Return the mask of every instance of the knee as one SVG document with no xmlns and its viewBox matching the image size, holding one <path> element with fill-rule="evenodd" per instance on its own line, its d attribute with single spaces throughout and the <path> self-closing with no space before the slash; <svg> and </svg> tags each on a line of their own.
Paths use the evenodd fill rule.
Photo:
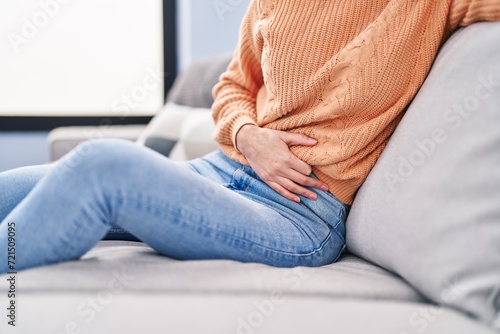
<svg viewBox="0 0 500 334">
<path fill-rule="evenodd" d="M 113 172 L 117 166 L 123 166 L 131 161 L 130 151 L 136 148 L 136 144 L 129 141 L 116 139 L 102 139 L 100 140 L 89 140 L 79 145 L 70 153 L 58 163 L 59 169 L 65 173 L 70 171 L 88 176 L 90 172 L 100 174 Z"/>
</svg>

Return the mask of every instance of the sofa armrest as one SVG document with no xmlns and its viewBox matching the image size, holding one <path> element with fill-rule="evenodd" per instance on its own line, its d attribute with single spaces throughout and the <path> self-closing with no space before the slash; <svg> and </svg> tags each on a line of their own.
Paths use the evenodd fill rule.
<svg viewBox="0 0 500 334">
<path fill-rule="evenodd" d="M 91 139 L 114 138 L 118 138 L 135 141 L 146 127 L 146 125 L 115 125 L 113 126 L 104 127 L 96 126 L 80 126 L 60 127 L 53 130 L 49 133 L 47 141 L 48 141 L 50 157 L 51 161 L 55 161 L 59 159 L 78 145 L 83 142 Z"/>
</svg>

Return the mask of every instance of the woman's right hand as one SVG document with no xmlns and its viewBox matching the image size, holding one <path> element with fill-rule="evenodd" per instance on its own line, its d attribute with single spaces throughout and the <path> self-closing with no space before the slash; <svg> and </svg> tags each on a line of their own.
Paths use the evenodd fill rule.
<svg viewBox="0 0 500 334">
<path fill-rule="evenodd" d="M 317 144 L 316 140 L 301 134 L 290 133 L 283 131 L 261 128 L 251 124 L 243 126 L 238 132 L 236 138 L 236 144 L 237 148 L 246 158 L 252 168 L 263 181 L 278 193 L 288 199 L 300 203 L 300 199 L 297 195 L 303 196 L 313 200 L 317 200 L 317 194 L 305 187 L 311 187 L 326 191 L 328 190 L 327 184 L 311 176 L 312 168 L 307 164 L 298 158 L 290 151 L 289 147 L 296 145 L 313 146 Z"/>
</svg>

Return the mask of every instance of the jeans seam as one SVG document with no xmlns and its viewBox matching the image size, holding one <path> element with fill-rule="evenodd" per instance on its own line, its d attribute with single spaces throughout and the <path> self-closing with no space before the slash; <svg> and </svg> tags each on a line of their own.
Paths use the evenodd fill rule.
<svg viewBox="0 0 500 334">
<path fill-rule="evenodd" d="M 337 224 L 336 223 L 335 227 L 332 227 L 332 230 L 333 228 L 335 235 L 336 233 L 338 237 L 341 238 L 344 243 L 345 243 L 345 235 L 343 235 L 338 231 L 338 227 L 342 222 L 340 218 L 339 219 L 339 220 Z"/>
</svg>

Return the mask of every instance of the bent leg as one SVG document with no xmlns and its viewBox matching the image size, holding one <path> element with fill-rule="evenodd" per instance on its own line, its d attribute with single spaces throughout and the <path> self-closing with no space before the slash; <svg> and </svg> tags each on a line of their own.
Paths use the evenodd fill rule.
<svg viewBox="0 0 500 334">
<path fill-rule="evenodd" d="M 17 270 L 79 258 L 105 235 L 112 223 L 124 228 L 162 254 L 180 259 L 232 259 L 245 262 L 258 262 L 287 267 L 302 265 L 310 266 L 326 264 L 335 260 L 343 247 L 343 240 L 330 226 L 315 218 L 314 214 L 309 216 L 293 215 L 293 210 L 276 210 L 268 203 L 259 203 L 192 170 L 188 164 L 173 162 L 152 151 L 128 142 L 116 140 L 106 140 L 85 143 L 59 162 L 5 219 L 0 226 L 0 272 L 6 272 L 7 268 L 4 262 L 7 243 L 7 222 L 14 222 L 16 226 L 16 240 L 18 247 Z M 231 181 L 234 171 L 219 172 L 220 180 Z M 315 226 L 313 233 L 307 233 L 311 226 Z"/>
<path fill-rule="evenodd" d="M 49 165 L 44 165 L 23 167 L 0 173 L 0 222 L 4 220 L 9 213 L 25 198 L 42 178 L 55 166 L 51 164 Z M 129 240 L 134 241 L 138 239 L 123 229 L 115 225 L 113 225 L 103 239 L 111 240 Z"/>
</svg>

